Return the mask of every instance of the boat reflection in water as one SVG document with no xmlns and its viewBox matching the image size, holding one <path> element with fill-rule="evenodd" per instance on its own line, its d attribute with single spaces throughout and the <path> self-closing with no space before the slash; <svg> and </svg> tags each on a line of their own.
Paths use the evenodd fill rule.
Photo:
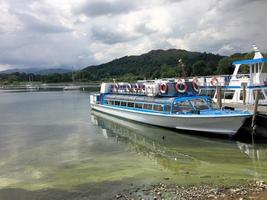
<svg viewBox="0 0 267 200">
<path fill-rule="evenodd" d="M 198 136 L 178 133 L 178 132 L 125 120 L 96 111 L 91 111 L 91 122 L 102 128 L 103 136 L 109 140 L 126 145 L 129 151 L 133 151 L 150 159 L 165 170 L 170 170 L 173 174 L 172 180 L 180 182 L 186 181 L 196 182 L 227 183 L 233 183 L 250 180 L 267 180 L 267 143 L 263 144 L 254 144 L 231 140 L 230 139 L 212 138 Z"/>
<path fill-rule="evenodd" d="M 266 160 L 267 158 L 267 147 L 263 148 L 259 145 L 255 144 L 250 144 L 244 143 L 237 141 L 236 143 L 241 152 L 245 154 L 250 158 L 255 161 L 260 160 Z"/>
</svg>

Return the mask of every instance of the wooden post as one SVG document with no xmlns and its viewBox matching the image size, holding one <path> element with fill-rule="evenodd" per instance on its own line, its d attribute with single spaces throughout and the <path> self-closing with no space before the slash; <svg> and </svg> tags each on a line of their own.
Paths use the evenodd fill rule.
<svg viewBox="0 0 267 200">
<path fill-rule="evenodd" d="M 242 88 L 243 94 L 243 105 L 246 105 L 246 95 L 247 97 L 246 90 L 246 86 L 244 83 L 242 86 L 243 90 Z"/>
<path fill-rule="evenodd" d="M 254 106 L 254 110 L 253 114 L 251 128 L 252 126 L 253 130 L 257 127 L 255 125 L 256 123 L 256 118 L 258 110 L 259 95 L 259 90 L 256 90 Z"/>
<path fill-rule="evenodd" d="M 222 107 L 222 97 L 221 86 L 218 86 L 218 84 L 216 88 L 217 90 L 217 103 L 219 108 L 221 109 Z"/>
</svg>

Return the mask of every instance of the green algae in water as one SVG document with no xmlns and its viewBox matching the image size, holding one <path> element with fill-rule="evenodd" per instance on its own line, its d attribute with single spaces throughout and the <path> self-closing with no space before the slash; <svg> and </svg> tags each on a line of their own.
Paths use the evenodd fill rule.
<svg viewBox="0 0 267 200">
<path fill-rule="evenodd" d="M 46 188 L 52 188 L 71 189 L 80 185 L 88 183 L 95 183 L 108 182 L 119 181 L 130 178 L 139 179 L 149 176 L 152 176 L 156 174 L 162 172 L 149 161 L 143 162 L 144 158 L 139 156 L 133 155 L 131 159 L 127 158 L 130 155 L 124 155 L 120 154 L 120 155 L 105 157 L 99 157 L 92 162 L 84 163 L 62 168 L 54 169 L 52 174 L 49 175 L 38 180 L 35 180 L 12 185 L 12 187 L 18 187 L 27 189 L 32 190 L 36 190 Z"/>
<path fill-rule="evenodd" d="M 171 180 L 176 183 L 181 184 L 196 184 L 200 183 L 221 184 L 231 185 L 252 180 L 267 180 L 267 174 L 265 170 L 267 166 L 267 144 L 260 144 L 262 145 L 244 143 L 227 139 L 221 139 L 202 137 L 180 134 L 176 132 L 150 126 L 125 121 L 121 119 L 98 112 L 94 112 L 99 124 L 104 128 L 122 137 L 128 138 L 124 140 L 137 152 L 140 152 L 149 157 L 151 157 L 165 169 L 172 173 Z"/>
<path fill-rule="evenodd" d="M 22 188 L 30 190 L 54 189 L 73 190 L 82 186 L 87 185 L 119 182 L 146 183 L 150 184 L 164 181 L 169 183 L 186 184 L 198 184 L 202 183 L 221 184 L 234 184 L 249 180 L 266 180 L 267 170 L 267 148 L 265 144 L 260 145 L 244 143 L 230 140 L 192 136 L 183 134 L 177 132 L 131 122 L 95 112 L 89 114 L 88 95 L 83 93 L 65 93 L 56 92 L 52 93 L 7 93 L 1 94 L 0 103 L 1 114 L 0 129 L 0 188 Z"/>
</svg>

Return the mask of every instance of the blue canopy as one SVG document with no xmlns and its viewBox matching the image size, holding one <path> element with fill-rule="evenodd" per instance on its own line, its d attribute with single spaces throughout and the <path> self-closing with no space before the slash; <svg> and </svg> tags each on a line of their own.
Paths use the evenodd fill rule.
<svg viewBox="0 0 267 200">
<path fill-rule="evenodd" d="M 267 58 L 258 58 L 260 59 L 256 59 L 242 60 L 233 62 L 233 64 L 252 64 L 259 63 L 263 63 L 267 62 Z"/>
</svg>

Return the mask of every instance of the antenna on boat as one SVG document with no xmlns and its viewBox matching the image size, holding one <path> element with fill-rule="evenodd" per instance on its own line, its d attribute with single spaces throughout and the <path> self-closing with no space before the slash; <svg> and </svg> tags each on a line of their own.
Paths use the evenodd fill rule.
<svg viewBox="0 0 267 200">
<path fill-rule="evenodd" d="M 186 78 L 187 75 L 185 69 L 185 64 L 183 62 L 181 58 L 178 60 L 179 65 L 180 65 L 182 70 L 182 74 L 183 78 Z"/>
<path fill-rule="evenodd" d="M 251 45 L 253 46 L 253 49 L 255 53 L 254 58 L 254 59 L 258 59 L 263 58 L 263 57 L 258 48 L 255 44 Z"/>
</svg>

